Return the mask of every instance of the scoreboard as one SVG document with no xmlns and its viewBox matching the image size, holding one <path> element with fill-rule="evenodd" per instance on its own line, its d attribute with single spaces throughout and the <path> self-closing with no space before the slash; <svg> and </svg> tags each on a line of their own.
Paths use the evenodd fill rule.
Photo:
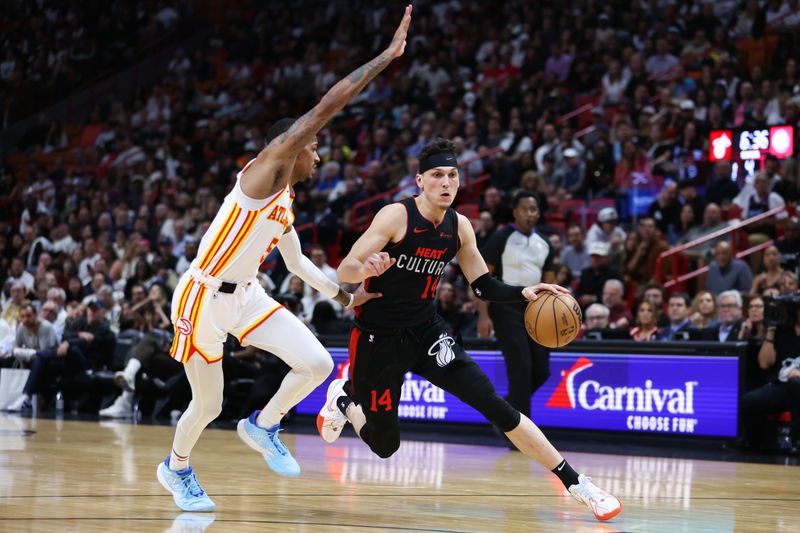
<svg viewBox="0 0 800 533">
<path fill-rule="evenodd" d="M 769 155 L 773 156 L 779 159 L 784 159 L 793 156 L 794 131 L 792 125 L 783 125 L 756 129 L 714 130 L 710 132 L 709 161 L 713 163 L 720 161 L 738 161 L 759 160 Z"/>
</svg>

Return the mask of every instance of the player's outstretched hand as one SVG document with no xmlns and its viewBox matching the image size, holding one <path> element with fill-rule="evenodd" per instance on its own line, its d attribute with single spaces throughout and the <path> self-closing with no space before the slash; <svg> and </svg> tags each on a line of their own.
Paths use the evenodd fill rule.
<svg viewBox="0 0 800 533">
<path fill-rule="evenodd" d="M 387 252 L 377 252 L 368 256 L 364 262 L 364 271 L 367 277 L 380 276 L 393 265 L 395 265 L 396 259 L 390 257 Z"/>
<path fill-rule="evenodd" d="M 535 301 L 538 297 L 538 293 L 543 292 L 551 292 L 557 295 L 560 294 L 569 294 L 569 291 L 563 287 L 554 284 L 541 283 L 523 289 L 522 293 L 525 298 L 530 301 Z"/>
<path fill-rule="evenodd" d="M 367 292 L 364 288 L 363 282 L 356 290 L 353 294 L 354 294 L 353 306 L 360 306 L 368 301 L 373 299 L 382 297 L 384 295 L 378 292 L 374 293 Z"/>
<path fill-rule="evenodd" d="M 401 22 L 396 31 L 390 44 L 386 50 L 390 57 L 395 58 L 402 56 L 405 50 L 407 33 L 410 23 L 413 6 L 409 4 L 406 8 Z"/>
</svg>

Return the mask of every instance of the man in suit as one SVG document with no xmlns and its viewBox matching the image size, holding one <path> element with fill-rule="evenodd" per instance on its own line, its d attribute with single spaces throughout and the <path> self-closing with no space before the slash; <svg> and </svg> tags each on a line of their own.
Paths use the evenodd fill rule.
<svg viewBox="0 0 800 533">
<path fill-rule="evenodd" d="M 742 299 L 740 293 L 734 290 L 727 290 L 718 295 L 719 324 L 703 329 L 702 334 L 703 339 L 714 342 L 721 342 L 734 341 L 738 339 L 738 335 L 742 322 Z"/>
<path fill-rule="evenodd" d="M 668 314 L 670 322 L 669 326 L 662 329 L 656 336 L 656 340 L 678 341 L 689 339 L 690 332 L 693 328 L 689 319 L 690 303 L 690 299 L 688 295 L 684 293 L 676 292 L 671 295 L 668 302 Z"/>
</svg>

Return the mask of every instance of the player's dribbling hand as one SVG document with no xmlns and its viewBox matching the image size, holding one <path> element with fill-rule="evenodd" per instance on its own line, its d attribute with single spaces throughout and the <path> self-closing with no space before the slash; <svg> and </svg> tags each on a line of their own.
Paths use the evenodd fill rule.
<svg viewBox="0 0 800 533">
<path fill-rule="evenodd" d="M 355 307 L 362 305 L 368 301 L 373 299 L 382 297 L 384 295 L 378 292 L 374 293 L 367 292 L 364 288 L 364 284 L 362 282 L 359 286 L 354 293 L 354 297 L 352 306 Z"/>
<path fill-rule="evenodd" d="M 395 58 L 402 56 L 405 50 L 407 33 L 410 23 L 413 6 L 409 4 L 406 8 L 401 22 L 396 31 L 390 44 L 386 50 L 390 57 Z"/>
<path fill-rule="evenodd" d="M 381 275 L 393 265 L 395 264 L 396 259 L 390 257 L 387 252 L 377 252 L 368 256 L 364 262 L 363 266 L 366 277 L 376 277 Z"/>
<path fill-rule="evenodd" d="M 543 292 L 551 292 L 555 294 L 570 294 L 568 290 L 558 285 L 544 283 L 540 283 L 523 289 L 522 293 L 525 298 L 530 301 L 535 301 L 538 297 L 538 293 Z"/>
</svg>

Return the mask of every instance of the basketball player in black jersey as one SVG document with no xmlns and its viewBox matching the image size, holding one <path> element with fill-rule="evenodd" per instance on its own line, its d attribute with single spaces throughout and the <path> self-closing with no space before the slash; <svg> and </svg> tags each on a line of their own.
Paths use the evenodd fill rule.
<svg viewBox="0 0 800 533">
<path fill-rule="evenodd" d="M 476 295 L 486 301 L 507 302 L 534 300 L 541 291 L 568 292 L 556 285 L 540 284 L 529 287 L 507 285 L 491 277 L 476 244 L 475 234 L 469 220 L 450 208 L 459 187 L 459 174 L 453 144 L 448 140 L 439 138 L 422 150 L 416 179 L 421 195 L 382 208 L 338 268 L 339 279 L 344 282 L 365 284 L 366 290 L 383 294 L 357 308 L 356 324 L 351 333 L 349 379 L 334 380 L 329 386 L 326 405 L 321 409 L 317 422 L 319 433 L 328 443 L 336 440 L 349 420 L 359 436 L 379 457 L 388 458 L 399 448 L 400 440 L 397 409 L 405 374 L 411 370 L 473 407 L 504 432 L 521 451 L 556 474 L 575 498 L 588 506 L 599 520 L 610 519 L 622 510 L 619 500 L 595 486 L 587 476 L 577 474 L 550 443 L 535 424 L 496 394 L 488 378 L 447 332 L 443 321 L 435 311 L 434 302 L 437 284 L 446 265 L 455 257 Z"/>
</svg>

